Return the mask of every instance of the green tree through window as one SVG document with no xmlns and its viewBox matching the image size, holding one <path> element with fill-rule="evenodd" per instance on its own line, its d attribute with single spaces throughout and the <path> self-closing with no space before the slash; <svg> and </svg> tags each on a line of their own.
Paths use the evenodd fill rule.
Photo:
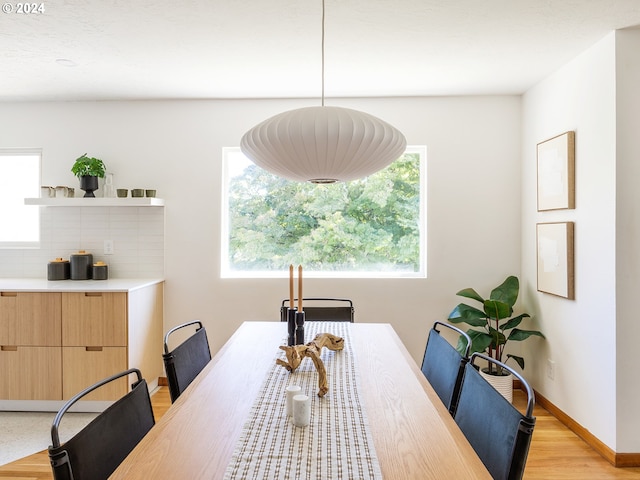
<svg viewBox="0 0 640 480">
<path fill-rule="evenodd" d="M 235 165 L 228 179 L 228 267 L 231 272 L 263 272 L 286 271 L 290 264 L 302 264 L 307 271 L 324 272 L 363 272 L 418 275 L 423 272 L 421 247 L 422 243 L 421 178 L 421 149 L 412 149 L 385 169 L 364 179 L 351 182 L 326 185 L 293 182 L 277 177 L 247 161 L 244 168 Z"/>
</svg>

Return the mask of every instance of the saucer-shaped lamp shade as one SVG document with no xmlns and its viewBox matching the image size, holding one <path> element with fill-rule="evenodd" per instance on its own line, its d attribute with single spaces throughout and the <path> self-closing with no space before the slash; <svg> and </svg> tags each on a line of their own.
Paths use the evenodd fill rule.
<svg viewBox="0 0 640 480">
<path fill-rule="evenodd" d="M 319 183 L 333 183 L 339 181 L 349 181 L 365 177 L 382 169 L 400 157 L 405 152 L 406 140 L 402 133 L 387 123 L 367 113 L 339 107 L 317 106 L 287 111 L 269 118 L 248 131 L 241 139 L 241 151 L 258 166 L 281 177 L 296 181 Z"/>
</svg>

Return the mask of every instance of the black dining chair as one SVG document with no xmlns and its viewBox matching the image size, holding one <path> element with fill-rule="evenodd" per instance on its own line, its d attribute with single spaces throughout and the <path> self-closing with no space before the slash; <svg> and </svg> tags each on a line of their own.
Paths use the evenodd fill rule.
<svg viewBox="0 0 640 480">
<path fill-rule="evenodd" d="M 457 407 L 454 419 L 492 476 L 496 480 L 520 480 L 523 476 L 531 440 L 535 424 L 533 413 L 535 398 L 533 390 L 524 378 L 517 372 L 503 363 L 499 362 L 488 356 L 477 352 L 472 354 L 465 368 Z M 519 411 L 481 376 L 475 363 L 476 359 L 482 359 L 495 364 L 505 369 L 518 379 L 527 395 L 527 406 L 524 414 Z"/>
<path fill-rule="evenodd" d="M 204 367 L 208 364 L 211 359 L 209 344 L 205 329 L 201 321 L 197 320 L 181 324 L 171 329 L 165 334 L 163 360 L 168 382 L 172 404 L 191 383 Z M 169 337 L 176 332 L 182 329 L 196 324 L 196 330 L 192 335 L 179 345 L 170 351 L 169 348 Z"/>
<path fill-rule="evenodd" d="M 138 369 L 130 369 L 102 380 L 78 393 L 63 405 L 54 418 L 51 429 L 52 445 L 47 449 L 55 480 L 106 480 L 153 426 L 155 422 L 147 384 Z M 59 427 L 65 413 L 78 401 L 91 392 L 110 382 L 133 373 L 138 377 L 132 386 L 131 391 L 108 407 L 78 433 L 64 443 L 60 443 Z"/>
<path fill-rule="evenodd" d="M 339 321 L 354 322 L 354 310 L 353 303 L 350 299 L 336 298 L 321 298 L 323 297 L 307 298 L 303 298 L 303 309 L 305 313 L 305 321 Z M 281 304 L 280 313 L 281 321 L 287 322 L 287 311 L 289 307 L 290 299 L 284 299 Z M 294 299 L 294 307 L 296 307 L 296 303 L 298 299 Z"/>
<path fill-rule="evenodd" d="M 471 339 L 467 333 L 456 327 L 442 322 L 436 321 L 430 329 L 421 368 L 422 372 L 425 376 L 451 414 L 454 416 L 465 364 L 469 361 L 469 352 L 471 345 Z M 448 329 L 458 335 L 458 343 L 465 342 L 466 344 L 463 355 L 457 349 L 443 337 L 437 327 Z"/>
</svg>

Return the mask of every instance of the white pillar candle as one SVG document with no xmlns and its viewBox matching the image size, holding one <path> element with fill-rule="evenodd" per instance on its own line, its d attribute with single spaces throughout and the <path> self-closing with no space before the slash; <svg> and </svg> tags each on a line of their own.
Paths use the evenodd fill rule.
<svg viewBox="0 0 640 480">
<path fill-rule="evenodd" d="M 295 426 L 300 427 L 304 427 L 308 426 L 310 422 L 311 410 L 311 401 L 308 395 L 295 395 L 293 398 L 293 422 Z"/>
<path fill-rule="evenodd" d="M 293 397 L 297 395 L 301 394 L 301 386 L 293 385 L 286 387 L 286 412 L 288 416 L 293 416 Z"/>
</svg>

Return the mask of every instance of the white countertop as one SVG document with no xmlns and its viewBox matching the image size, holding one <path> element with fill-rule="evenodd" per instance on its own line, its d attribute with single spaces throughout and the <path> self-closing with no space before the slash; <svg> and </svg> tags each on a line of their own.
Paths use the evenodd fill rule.
<svg viewBox="0 0 640 480">
<path fill-rule="evenodd" d="M 67 280 L 51 281 L 44 279 L 35 278 L 31 279 L 0 278 L 0 291 L 11 292 L 85 292 L 89 291 L 114 292 L 128 292 L 165 281 L 161 278 L 129 279 L 88 280 Z"/>
</svg>

